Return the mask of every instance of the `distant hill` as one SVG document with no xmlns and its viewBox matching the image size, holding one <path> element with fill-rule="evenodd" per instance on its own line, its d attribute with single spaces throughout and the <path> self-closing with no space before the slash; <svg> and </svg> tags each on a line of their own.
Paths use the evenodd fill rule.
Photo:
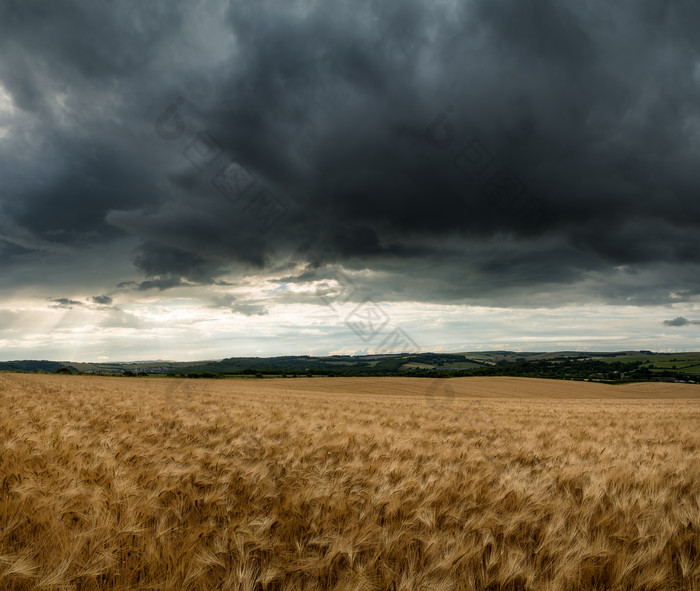
<svg viewBox="0 0 700 591">
<path fill-rule="evenodd" d="M 27 360 L 0 362 L 0 371 L 41 372 L 54 372 L 136 376 L 161 375 L 196 377 L 226 377 L 318 375 L 354 376 L 365 375 L 409 375 L 419 377 L 488 376 L 496 375 L 615 382 L 654 380 L 700 382 L 700 353 L 659 353 L 644 350 L 613 352 L 579 352 L 575 351 L 541 352 L 487 351 L 450 353 L 411 353 L 353 356 L 349 355 L 315 356 L 239 357 L 191 362 L 157 361 L 131 362 L 83 363 Z"/>
<path fill-rule="evenodd" d="M 53 372 L 65 366 L 63 363 L 51 361 L 23 360 L 21 361 L 16 361 L 0 362 L 0 371 L 25 372 Z"/>
</svg>

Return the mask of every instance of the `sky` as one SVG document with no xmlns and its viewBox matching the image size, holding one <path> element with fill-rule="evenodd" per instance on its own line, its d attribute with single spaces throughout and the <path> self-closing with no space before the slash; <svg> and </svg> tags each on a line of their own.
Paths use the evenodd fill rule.
<svg viewBox="0 0 700 591">
<path fill-rule="evenodd" d="M 392 353 L 408 351 L 698 350 L 700 331 L 700 50 L 698 1 L 511 0 L 135 1 L 117 2 L 2 0 L 0 12 L 0 358 L 87 361 L 154 359 L 192 360 L 244 356 Z"/>
</svg>

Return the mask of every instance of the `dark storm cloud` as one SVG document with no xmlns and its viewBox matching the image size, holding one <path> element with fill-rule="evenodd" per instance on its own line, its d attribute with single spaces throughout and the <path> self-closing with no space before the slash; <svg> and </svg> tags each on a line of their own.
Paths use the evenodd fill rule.
<svg viewBox="0 0 700 591">
<path fill-rule="evenodd" d="M 183 251 L 178 249 L 165 247 L 159 244 L 145 243 L 140 249 L 139 253 L 134 260 L 134 264 L 148 276 L 161 278 L 163 280 L 173 280 L 184 277 L 198 283 L 213 283 L 215 276 L 222 271 L 213 264 L 208 262 L 202 257 L 194 253 Z"/>
<path fill-rule="evenodd" d="M 700 5 L 690 1 L 558 2 L 392 2 L 339 0 L 331 2 L 230 2 L 119 4 L 4 2 L 0 11 L 0 82 L 15 102 L 15 128 L 0 168 L 7 185 L 1 204 L 0 239 L 10 232 L 14 249 L 39 248 L 48 243 L 83 247 L 131 236 L 141 243 L 129 256 L 144 279 L 131 285 L 141 290 L 216 283 L 226 273 L 281 272 L 300 262 L 307 270 L 289 282 L 325 277 L 334 267 L 375 270 L 364 289 L 387 299 L 455 301 L 466 299 L 516 303 L 528 293 L 556 301 L 592 299 L 641 304 L 688 300 L 700 293 L 698 239 L 700 177 L 696 171 L 700 136 L 700 40 L 693 24 L 700 21 Z M 227 165 L 239 175 L 223 189 L 218 174 Z M 270 225 L 262 218 L 273 209 L 279 216 Z"/>
</svg>

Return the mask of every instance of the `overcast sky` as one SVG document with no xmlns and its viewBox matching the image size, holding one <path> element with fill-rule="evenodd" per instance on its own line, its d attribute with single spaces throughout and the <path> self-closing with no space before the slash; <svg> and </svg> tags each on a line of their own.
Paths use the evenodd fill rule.
<svg viewBox="0 0 700 591">
<path fill-rule="evenodd" d="M 117 2 L 1 0 L 0 15 L 0 359 L 43 358 L 66 360 L 199 359 L 243 355 L 311 354 L 494 349 L 533 350 L 697 350 L 700 331 L 700 4 L 695 0 L 558 0 L 389 1 L 385 0 Z"/>
</svg>

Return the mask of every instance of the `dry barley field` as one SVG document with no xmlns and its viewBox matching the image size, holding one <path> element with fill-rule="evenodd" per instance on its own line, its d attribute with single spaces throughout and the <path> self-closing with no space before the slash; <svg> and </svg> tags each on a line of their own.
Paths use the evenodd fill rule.
<svg viewBox="0 0 700 591">
<path fill-rule="evenodd" d="M 178 380 L 0 374 L 0 588 L 9 589 L 453 590 L 700 590 L 700 386 L 677 384 L 606 385 L 516 378 L 461 378 L 446 380 L 399 378 L 335 378 L 240 380 Z"/>
</svg>

